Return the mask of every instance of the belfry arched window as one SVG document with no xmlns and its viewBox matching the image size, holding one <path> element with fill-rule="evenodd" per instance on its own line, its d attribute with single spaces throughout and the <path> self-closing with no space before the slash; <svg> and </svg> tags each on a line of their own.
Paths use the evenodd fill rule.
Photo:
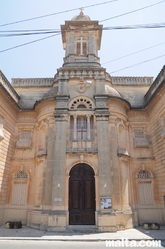
<svg viewBox="0 0 165 249">
<path fill-rule="evenodd" d="M 152 205 L 154 204 L 153 189 L 153 178 L 151 173 L 146 170 L 140 170 L 137 175 L 138 183 L 139 200 L 139 204 L 142 205 Z"/>
<path fill-rule="evenodd" d="M 19 170 L 21 171 L 17 171 L 14 175 L 13 173 L 13 184 L 12 195 L 11 204 L 13 205 L 24 206 L 26 205 L 27 193 L 28 180 L 29 176 L 28 175 L 24 170 Z"/>
<path fill-rule="evenodd" d="M 80 37 L 77 37 L 76 42 L 76 55 L 87 55 L 87 41 L 86 37 L 82 36 L 78 36 Z"/>
</svg>

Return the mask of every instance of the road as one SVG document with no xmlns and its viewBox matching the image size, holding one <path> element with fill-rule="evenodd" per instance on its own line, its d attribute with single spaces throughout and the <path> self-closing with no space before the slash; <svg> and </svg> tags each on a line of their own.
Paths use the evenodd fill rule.
<svg viewBox="0 0 165 249">
<path fill-rule="evenodd" d="M 0 243 L 0 249 L 43 249 L 85 249 L 85 248 L 88 249 L 88 248 L 93 249 L 103 249 L 107 248 L 116 249 L 117 247 L 107 247 L 106 246 L 105 242 L 101 241 L 102 242 L 88 242 L 80 241 L 82 242 L 57 241 L 32 241 L 22 240 L 18 241 L 12 240 L 1 240 Z M 145 249 L 152 248 L 156 249 L 153 247 L 135 247 L 138 249 L 143 248 Z M 162 246 L 157 248 L 161 248 L 161 249 L 165 248 L 165 242 L 163 242 Z M 124 249 L 129 248 L 129 247 L 122 247 Z M 119 247 L 117 248 L 122 248 L 120 247 Z M 130 247 L 130 248 L 134 248 L 132 247 Z"/>
</svg>

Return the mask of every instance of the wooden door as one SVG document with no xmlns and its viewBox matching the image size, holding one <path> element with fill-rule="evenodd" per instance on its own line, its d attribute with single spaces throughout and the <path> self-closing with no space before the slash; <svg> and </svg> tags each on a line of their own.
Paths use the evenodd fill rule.
<svg viewBox="0 0 165 249">
<path fill-rule="evenodd" d="M 72 168 L 70 172 L 69 185 L 69 224 L 72 225 L 94 225 L 95 223 L 95 182 L 94 173 L 93 169 L 89 166 L 85 164 L 78 164 Z"/>
</svg>

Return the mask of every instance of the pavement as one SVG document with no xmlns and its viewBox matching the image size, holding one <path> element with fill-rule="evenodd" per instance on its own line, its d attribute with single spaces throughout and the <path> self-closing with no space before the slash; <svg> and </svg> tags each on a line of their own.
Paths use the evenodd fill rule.
<svg viewBox="0 0 165 249">
<path fill-rule="evenodd" d="M 134 240 L 138 241 L 145 240 L 158 240 L 165 241 L 165 226 L 161 226 L 159 230 L 146 230 L 142 228 L 144 227 L 138 227 L 122 231 L 112 232 L 113 233 L 107 232 L 88 233 L 82 232 L 52 232 L 44 231 L 24 226 L 20 229 L 9 229 L 4 227 L 6 226 L 1 226 L 0 229 L 0 240 L 34 240 L 55 241 L 95 241 L 116 240 L 121 240 L 122 238 L 130 240 Z"/>
</svg>

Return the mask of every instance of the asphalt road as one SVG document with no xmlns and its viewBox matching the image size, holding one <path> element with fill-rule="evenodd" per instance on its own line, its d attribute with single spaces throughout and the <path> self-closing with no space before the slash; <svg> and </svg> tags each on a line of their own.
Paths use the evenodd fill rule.
<svg viewBox="0 0 165 249">
<path fill-rule="evenodd" d="M 100 242 L 79 242 L 59 241 L 30 241 L 24 240 L 20 241 L 10 240 L 1 240 L 0 243 L 0 249 L 67 249 L 89 249 L 103 249 L 107 248 L 116 249 L 117 247 L 110 247 L 106 247 L 106 243 L 102 241 Z M 148 247 L 144 246 L 146 247 L 136 247 L 137 249 L 144 248 L 144 249 L 153 248 L 155 249 L 155 247 Z M 157 248 L 161 248 L 161 249 L 165 248 L 165 242 L 163 242 L 162 246 Z M 132 248 L 134 247 L 122 247 L 124 249 Z M 122 248 L 120 247 L 119 247 L 117 248 Z"/>
</svg>

